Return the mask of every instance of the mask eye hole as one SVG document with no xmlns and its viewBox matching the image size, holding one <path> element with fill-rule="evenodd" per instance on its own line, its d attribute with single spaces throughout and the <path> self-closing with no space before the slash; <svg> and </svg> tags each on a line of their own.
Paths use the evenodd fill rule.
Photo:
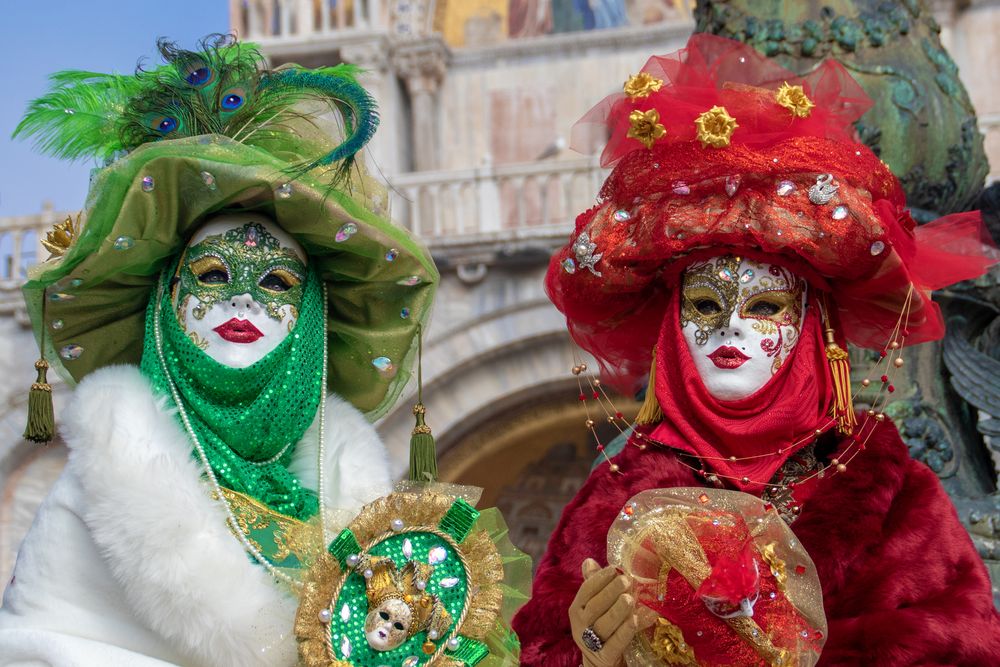
<svg viewBox="0 0 1000 667">
<path fill-rule="evenodd" d="M 259 285 L 264 289 L 273 292 L 285 292 L 301 283 L 301 279 L 290 271 L 280 268 L 275 268 L 270 271 L 259 281 Z"/>
<path fill-rule="evenodd" d="M 380 610 L 379 615 L 382 620 L 389 620 L 389 614 L 385 611 L 381 611 Z"/>
<path fill-rule="evenodd" d="M 198 259 L 192 262 L 190 267 L 192 273 L 196 276 L 199 283 L 206 285 L 222 285 L 228 283 L 230 278 L 228 270 L 226 266 L 219 258 L 212 256 L 207 256 Z"/>
<path fill-rule="evenodd" d="M 405 629 L 405 628 L 402 623 L 396 621 L 393 625 L 394 628 L 401 631 Z"/>
<path fill-rule="evenodd" d="M 771 317 L 778 314 L 782 310 L 782 306 L 771 301 L 767 300 L 760 300 L 751 305 L 748 309 L 748 313 L 755 316 L 766 317 Z"/>
<path fill-rule="evenodd" d="M 716 301 L 712 299 L 702 297 L 700 298 L 696 298 L 693 302 L 694 307 L 701 315 L 716 315 L 722 312 L 721 305 Z"/>
</svg>

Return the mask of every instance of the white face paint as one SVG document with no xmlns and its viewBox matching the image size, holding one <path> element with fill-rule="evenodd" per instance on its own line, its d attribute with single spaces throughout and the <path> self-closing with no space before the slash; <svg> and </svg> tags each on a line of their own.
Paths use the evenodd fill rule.
<svg viewBox="0 0 1000 667">
<path fill-rule="evenodd" d="M 245 368 L 260 360 L 279 345 L 289 334 L 296 321 L 301 306 L 307 259 L 300 245 L 266 217 L 249 213 L 227 213 L 211 219 L 190 240 L 178 270 L 178 282 L 173 301 L 179 323 L 194 343 L 213 359 L 227 366 Z"/>
<path fill-rule="evenodd" d="M 761 389 L 780 368 L 798 342 L 805 310 L 806 282 L 783 267 L 726 255 L 690 265 L 683 274 L 681 316 L 682 332 L 697 370 L 708 392 L 717 399 L 730 401 L 744 398 Z"/>
</svg>

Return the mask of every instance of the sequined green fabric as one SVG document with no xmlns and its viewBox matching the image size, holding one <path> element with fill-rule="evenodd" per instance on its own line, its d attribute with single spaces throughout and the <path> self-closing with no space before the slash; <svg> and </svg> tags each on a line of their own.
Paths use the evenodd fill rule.
<svg viewBox="0 0 1000 667">
<path fill-rule="evenodd" d="M 300 316 L 289 336 L 265 357 L 247 368 L 233 368 L 216 362 L 190 340 L 178 322 L 167 289 L 159 303 L 151 299 L 146 318 L 146 334 L 141 369 L 159 393 L 171 397 L 170 387 L 163 366 L 168 370 L 193 428 L 219 481 L 225 487 L 253 497 L 279 513 L 304 521 L 318 511 L 316 492 L 304 487 L 287 468 L 297 443 L 314 420 L 324 391 L 322 386 L 324 331 L 321 286 L 314 269 L 307 272 Z M 160 308 L 160 331 L 165 365 L 159 358 L 154 319 L 155 309 Z M 160 279 L 166 281 L 174 274 L 175 260 Z"/>
</svg>

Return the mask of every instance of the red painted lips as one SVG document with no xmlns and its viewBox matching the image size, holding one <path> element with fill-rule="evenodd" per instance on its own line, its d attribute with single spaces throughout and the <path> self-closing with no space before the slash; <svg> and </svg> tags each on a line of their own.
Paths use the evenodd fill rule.
<svg viewBox="0 0 1000 667">
<path fill-rule="evenodd" d="M 734 369 L 738 367 L 751 358 L 744 354 L 734 347 L 728 346 L 721 346 L 707 357 L 720 369 Z"/>
<path fill-rule="evenodd" d="M 240 343 L 253 343 L 264 335 L 250 321 L 233 318 L 227 322 L 213 329 L 217 333 L 225 340 L 229 342 Z"/>
</svg>

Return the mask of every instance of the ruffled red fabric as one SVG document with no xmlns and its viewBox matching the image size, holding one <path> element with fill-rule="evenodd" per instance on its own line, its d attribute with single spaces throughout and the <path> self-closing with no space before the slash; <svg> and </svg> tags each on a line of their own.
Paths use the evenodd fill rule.
<svg viewBox="0 0 1000 667">
<path fill-rule="evenodd" d="M 796 450 L 789 446 L 802 440 L 800 447 L 813 441 L 816 429 L 833 427 L 829 415 L 832 402 L 830 375 L 823 342 L 821 321 L 816 305 L 810 302 L 805 310 L 799 341 L 781 368 L 760 390 L 745 398 L 734 401 L 721 401 L 708 392 L 695 365 L 679 324 L 680 290 L 669 292 L 657 347 L 657 363 L 654 388 L 665 418 L 659 424 L 638 428 L 658 443 L 702 457 L 706 470 L 733 477 L 728 483 L 740 490 L 760 493 L 775 473 Z M 779 448 L 788 448 L 782 454 L 775 454 Z M 741 457 L 735 461 L 728 460 L 729 456 Z M 772 454 L 755 458 L 742 457 Z"/>
<path fill-rule="evenodd" d="M 947 666 L 976 667 L 1000 664 L 1000 617 L 994 609 L 990 582 L 984 565 L 937 478 L 925 465 L 911 459 L 893 424 L 879 423 L 864 452 L 854 460 L 847 473 L 820 478 L 792 528 L 812 558 L 819 573 L 829 628 L 819 667 L 940 667 Z M 582 657 L 571 636 L 568 609 L 582 581 L 581 564 L 588 556 L 606 566 L 606 533 L 628 499 L 643 490 L 660 487 L 699 486 L 699 479 L 669 450 L 627 448 L 614 459 L 622 473 L 612 475 L 605 464 L 596 469 L 564 511 L 536 573 L 532 599 L 519 611 L 512 624 L 522 643 L 521 664 L 530 667 L 578 667 Z"/>
<path fill-rule="evenodd" d="M 676 277 L 692 260 L 728 252 L 788 266 L 807 279 L 814 288 L 831 292 L 833 313 L 849 343 L 878 350 L 893 341 L 910 345 L 940 338 L 944 324 L 929 291 L 982 274 L 1000 258 L 977 213 L 956 214 L 916 229 L 907 211 L 900 182 L 868 148 L 854 139 L 852 124 L 871 104 L 855 81 L 836 63 L 825 63 L 807 77 L 798 77 L 741 43 L 698 33 L 680 53 L 651 59 L 643 70 L 665 82 L 659 91 L 633 99 L 619 93 L 608 98 L 584 117 L 610 133 L 603 162 L 616 165 L 604 184 L 598 205 L 580 215 L 569 244 L 553 256 L 545 283 L 551 299 L 566 316 L 572 337 L 601 362 L 603 379 L 629 394 L 644 385 L 650 349 L 656 343 L 666 292 L 676 285 Z M 739 124 L 727 148 L 704 147 L 695 137 L 694 117 L 716 105 L 724 106 Z M 628 135 L 630 112 L 656 108 L 667 133 L 648 150 Z M 807 118 L 799 118 L 777 103 L 774 92 L 784 82 L 801 86 L 816 105 Z M 826 173 L 840 186 L 827 204 L 813 204 L 807 192 Z M 584 233 L 595 248 L 594 272 L 581 267 L 574 244 Z"/>
</svg>

